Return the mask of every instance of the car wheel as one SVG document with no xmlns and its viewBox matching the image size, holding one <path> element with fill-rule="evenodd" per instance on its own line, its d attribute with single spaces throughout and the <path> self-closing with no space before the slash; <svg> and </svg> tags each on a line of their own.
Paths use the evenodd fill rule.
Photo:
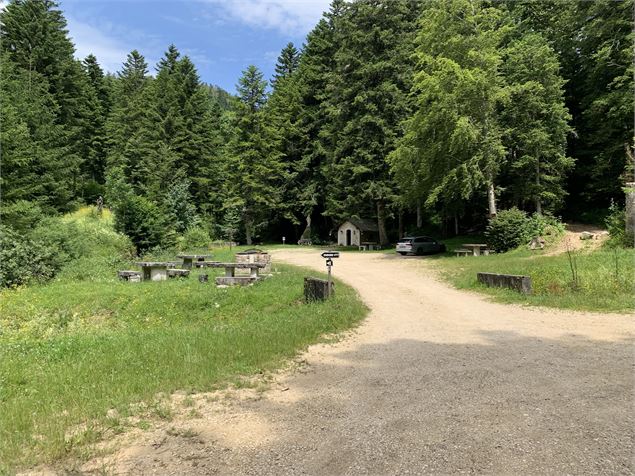
<svg viewBox="0 0 635 476">
<path fill-rule="evenodd" d="M 398 254 L 402 255 L 400 256 L 404 256 L 408 253 L 404 252 L 398 252 Z"/>
</svg>

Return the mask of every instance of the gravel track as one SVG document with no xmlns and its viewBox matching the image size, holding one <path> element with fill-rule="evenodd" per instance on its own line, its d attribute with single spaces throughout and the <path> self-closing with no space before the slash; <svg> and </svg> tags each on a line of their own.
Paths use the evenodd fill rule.
<svg viewBox="0 0 635 476">
<path fill-rule="evenodd" d="M 437 281 L 423 259 L 406 259 L 374 253 L 343 253 L 335 263 L 334 275 L 355 287 L 372 312 L 357 330 L 337 344 L 312 346 L 303 356 L 303 366 L 278 375 L 270 389 L 262 394 L 252 391 L 239 392 L 224 401 L 195 398 L 199 419 L 179 418 L 165 427 L 139 434 L 116 455 L 84 465 L 84 471 L 103 470 L 117 474 L 235 474 L 256 475 L 450 474 L 461 473 L 518 474 L 634 474 L 634 328 L 632 315 L 580 313 L 495 304 L 476 294 L 457 291 Z M 324 261 L 315 250 L 274 251 L 274 259 L 324 270 Z M 181 434 L 173 428 L 191 429 Z"/>
</svg>

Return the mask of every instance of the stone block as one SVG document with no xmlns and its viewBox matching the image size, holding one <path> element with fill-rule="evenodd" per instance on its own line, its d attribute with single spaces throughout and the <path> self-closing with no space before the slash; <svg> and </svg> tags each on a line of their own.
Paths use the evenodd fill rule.
<svg viewBox="0 0 635 476">
<path fill-rule="evenodd" d="M 529 276 L 488 273 L 477 273 L 477 280 L 481 283 L 489 287 L 499 287 L 512 289 L 524 294 L 532 294 L 532 284 L 531 279 Z"/>
<path fill-rule="evenodd" d="M 308 277 L 304 277 L 304 294 L 306 303 L 318 300 L 324 300 L 335 294 L 335 287 L 333 281 L 331 284 L 330 293 L 329 294 L 328 281 L 323 279 Z"/>
</svg>

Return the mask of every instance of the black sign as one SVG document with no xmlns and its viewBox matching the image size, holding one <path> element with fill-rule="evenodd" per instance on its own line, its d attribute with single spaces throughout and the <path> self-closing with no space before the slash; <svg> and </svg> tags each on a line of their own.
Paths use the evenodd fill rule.
<svg viewBox="0 0 635 476">
<path fill-rule="evenodd" d="M 327 259 L 334 258 L 339 258 L 339 252 L 333 251 L 326 251 L 321 254 L 322 257 Z"/>
<path fill-rule="evenodd" d="M 326 260 L 326 266 L 331 267 L 329 266 L 333 266 L 333 262 L 330 258 Z"/>
</svg>

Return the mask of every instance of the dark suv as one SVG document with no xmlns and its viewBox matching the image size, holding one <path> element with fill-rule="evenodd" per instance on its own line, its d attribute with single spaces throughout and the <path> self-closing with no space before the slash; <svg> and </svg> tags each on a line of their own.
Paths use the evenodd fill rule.
<svg viewBox="0 0 635 476">
<path fill-rule="evenodd" d="M 421 255 L 426 254 L 438 253 L 446 251 L 446 245 L 432 238 L 425 236 L 419 236 L 415 237 L 405 237 L 399 240 L 396 246 L 396 252 L 402 255 L 411 254 Z"/>
</svg>

